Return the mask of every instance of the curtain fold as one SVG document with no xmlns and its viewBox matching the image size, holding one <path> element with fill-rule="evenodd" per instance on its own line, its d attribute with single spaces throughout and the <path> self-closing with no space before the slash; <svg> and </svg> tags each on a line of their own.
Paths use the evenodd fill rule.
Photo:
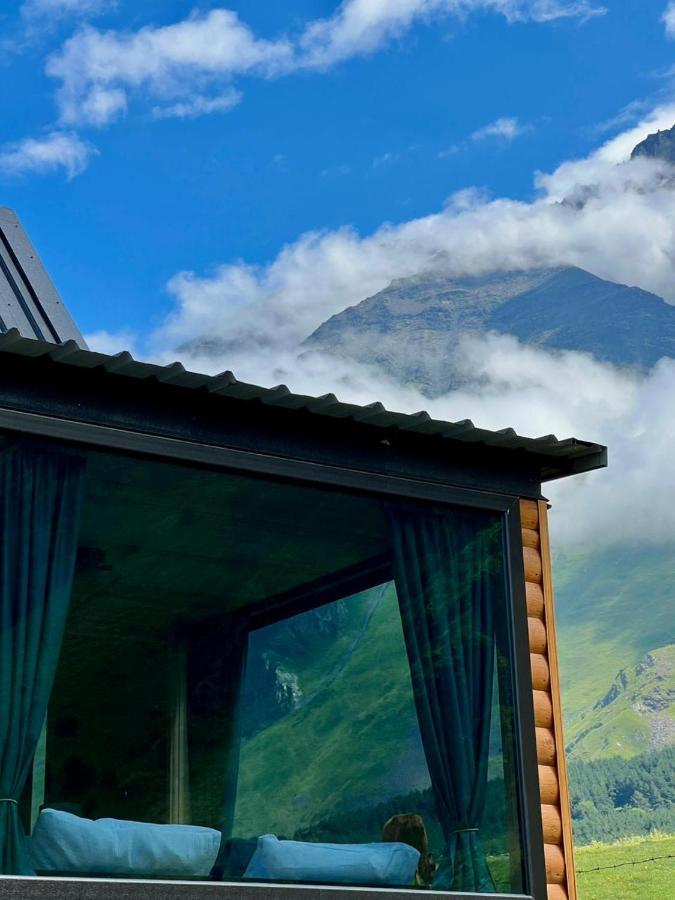
<svg viewBox="0 0 675 900">
<path fill-rule="evenodd" d="M 195 772 L 201 772 L 202 788 L 207 782 L 209 787 L 206 805 L 196 806 L 197 800 L 193 797 L 193 816 L 221 831 L 221 848 L 211 874 L 213 880 L 220 880 L 227 869 L 234 821 L 241 746 L 242 722 L 242 695 L 248 651 L 249 620 L 246 616 L 237 614 L 202 623 L 189 640 L 188 716 L 190 737 L 195 743 L 191 758 Z"/>
<path fill-rule="evenodd" d="M 420 731 L 446 847 L 433 884 L 434 889 L 474 892 L 495 892 L 480 841 L 480 825 L 486 798 L 495 648 L 494 606 L 500 596 L 501 548 L 499 523 L 484 514 L 458 511 L 437 512 L 401 509 L 391 511 L 395 579 Z"/>
<path fill-rule="evenodd" d="M 241 618 L 233 626 L 229 634 L 227 653 L 229 660 L 227 681 L 229 686 L 227 696 L 229 711 L 229 723 L 226 758 L 225 794 L 223 800 L 223 808 L 221 830 L 224 839 L 232 838 L 237 791 L 241 750 L 243 705 L 243 689 L 248 653 L 249 624 L 245 618 Z"/>
<path fill-rule="evenodd" d="M 193 817 L 221 831 L 225 839 L 231 836 L 236 798 L 241 742 L 242 710 L 242 688 L 244 680 L 248 647 L 248 620 L 243 616 L 228 616 L 201 624 L 188 640 L 189 651 L 188 672 L 188 726 L 191 749 L 191 765 L 209 787 L 206 797 L 202 791 L 201 805 L 194 797 Z"/>
<path fill-rule="evenodd" d="M 18 802 L 27 781 L 45 717 L 59 656 L 69 606 L 76 555 L 85 460 L 39 448 L 16 444 L 0 451 L 0 874 L 33 874 L 26 840 L 19 814 Z"/>
</svg>

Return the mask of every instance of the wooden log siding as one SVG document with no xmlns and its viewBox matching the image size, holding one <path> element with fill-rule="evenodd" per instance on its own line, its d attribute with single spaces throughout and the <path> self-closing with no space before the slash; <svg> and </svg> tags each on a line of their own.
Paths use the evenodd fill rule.
<svg viewBox="0 0 675 900">
<path fill-rule="evenodd" d="M 522 500 L 520 507 L 528 618 L 528 623 L 539 774 L 539 781 L 548 891 L 548 900 L 577 900 L 568 784 L 563 735 L 558 664 L 556 647 L 547 510 L 547 504 L 542 501 Z"/>
</svg>

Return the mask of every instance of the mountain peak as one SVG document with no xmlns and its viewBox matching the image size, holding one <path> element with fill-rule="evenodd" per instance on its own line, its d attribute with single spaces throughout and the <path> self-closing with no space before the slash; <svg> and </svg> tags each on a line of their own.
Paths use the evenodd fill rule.
<svg viewBox="0 0 675 900">
<path fill-rule="evenodd" d="M 454 353 L 460 334 L 496 332 L 516 336 L 521 342 L 557 350 L 575 350 L 591 353 L 603 361 L 648 370 L 661 356 L 675 357 L 675 307 L 642 289 L 607 281 L 577 266 L 558 267 L 494 272 L 478 276 L 458 276 L 445 272 L 426 273 L 393 281 L 387 288 L 328 319 L 304 342 L 307 349 L 326 349 L 337 355 L 379 365 L 397 379 L 413 384 L 432 396 L 462 384 Z"/>
<path fill-rule="evenodd" d="M 647 157 L 666 160 L 671 163 L 675 163 L 675 124 L 672 128 L 650 134 L 634 148 L 631 154 L 631 159 L 638 157 Z"/>
</svg>

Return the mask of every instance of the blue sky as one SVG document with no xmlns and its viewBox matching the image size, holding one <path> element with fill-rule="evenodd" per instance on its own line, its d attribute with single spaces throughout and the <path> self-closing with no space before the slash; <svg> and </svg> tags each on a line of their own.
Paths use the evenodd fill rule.
<svg viewBox="0 0 675 900">
<path fill-rule="evenodd" d="M 441 210 L 448 196 L 474 185 L 494 196 L 529 201 L 534 195 L 533 172 L 551 172 L 564 161 L 584 157 L 669 95 L 673 48 L 664 22 L 665 0 L 607 0 L 603 3 L 548 0 L 369 0 L 290 0 L 282 4 L 255 2 L 204 3 L 85 0 L 29 0 L 3 7 L 3 89 L 1 101 L 0 203 L 17 209 L 70 309 L 85 333 L 99 330 L 144 335 L 161 326 L 177 299 L 165 287 L 176 273 L 187 270 L 208 278 L 217 266 L 234 262 L 265 266 L 305 232 L 351 226 L 365 236 L 387 223 L 405 223 Z M 208 72 L 193 60 L 220 36 L 216 25 L 189 36 L 162 31 L 163 26 L 202 21 L 219 9 L 234 12 L 247 37 L 223 48 Z M 363 6 L 370 25 L 403 9 L 402 19 L 381 23 L 381 31 L 336 36 L 337 16 Z M 122 108 L 87 110 L 88 96 L 102 86 Z M 163 45 L 137 45 L 141 34 L 164 35 Z M 150 76 L 137 74 L 153 53 L 159 57 Z M 193 103 L 225 107 L 198 115 Z M 181 58 L 180 41 L 197 42 Z M 319 21 L 324 33 L 312 40 L 310 30 Z"/>
<path fill-rule="evenodd" d="M 578 265 L 606 279 L 643 287 L 675 304 L 675 177 L 667 162 L 630 158 L 632 148 L 649 133 L 675 125 L 675 0 L 298 0 L 200 4 L 161 0 L 24 0 L 1 6 L 0 204 L 16 208 L 90 346 L 113 353 L 127 347 L 138 356 L 165 363 L 177 357 L 196 371 L 233 370 L 241 379 L 319 395 L 333 390 L 342 399 L 411 411 L 426 408 L 439 419 L 470 418 L 486 428 L 514 427 L 524 434 L 576 434 L 610 444 L 612 466 L 596 478 L 571 480 L 555 491 L 559 537 L 565 541 L 675 539 L 675 506 L 662 478 L 671 465 L 675 420 L 669 413 L 675 391 L 675 360 L 664 359 L 644 377 L 574 353 L 550 354 L 506 336 L 459 336 L 453 366 L 465 375 L 465 387 L 431 399 L 376 368 L 326 354 L 307 353 L 302 341 L 328 317 L 402 278 L 434 270 L 463 275 L 550 265 Z"/>
</svg>

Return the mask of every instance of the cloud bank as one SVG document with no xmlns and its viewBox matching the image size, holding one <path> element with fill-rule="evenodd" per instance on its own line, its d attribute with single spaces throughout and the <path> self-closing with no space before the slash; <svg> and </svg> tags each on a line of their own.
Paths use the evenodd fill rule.
<svg viewBox="0 0 675 900">
<path fill-rule="evenodd" d="M 566 162 L 552 173 L 537 175 L 538 196 L 530 203 L 486 197 L 471 189 L 453 196 L 440 212 L 361 236 L 351 229 L 305 234 L 262 267 L 232 262 L 205 274 L 179 272 L 168 285 L 176 307 L 149 343 L 151 356 L 164 363 L 178 356 L 189 367 L 210 372 L 232 369 L 241 379 L 271 386 L 283 381 L 296 391 L 317 394 L 335 392 L 343 400 L 364 403 L 380 400 L 390 408 L 413 412 L 425 408 L 437 418 L 470 419 L 488 429 L 512 426 L 527 436 L 553 433 L 602 441 L 610 445 L 611 469 L 551 486 L 551 495 L 561 512 L 554 518 L 560 543 L 675 540 L 675 505 L 671 490 L 663 489 L 675 440 L 675 418 L 666 415 L 675 394 L 675 361 L 664 360 L 647 376 L 611 367 L 581 353 L 553 353 L 522 346 L 508 336 L 462 337 L 452 361 L 453 371 L 466 376 L 467 386 L 432 400 L 375 368 L 303 348 L 302 341 L 328 317 L 384 288 L 395 278 L 436 270 L 463 275 L 537 266 L 578 265 L 604 278 L 647 288 L 675 303 L 675 169 L 666 163 L 645 158 L 629 159 L 632 147 L 656 126 L 675 122 L 675 107 L 661 107 L 584 159 Z"/>
<path fill-rule="evenodd" d="M 351 229 L 307 233 L 281 250 L 277 257 L 261 268 L 243 263 L 226 264 L 206 274 L 179 272 L 168 286 L 176 308 L 155 339 L 165 345 L 174 345 L 206 335 L 219 338 L 238 357 L 237 347 L 253 345 L 282 349 L 298 344 L 328 317 L 386 287 L 394 279 L 436 269 L 467 275 L 505 269 L 566 264 L 579 266 L 607 279 L 638 285 L 675 303 L 673 268 L 675 249 L 675 195 L 672 168 L 666 163 L 644 158 L 629 160 L 631 147 L 660 124 L 675 122 L 675 106 L 657 109 L 633 129 L 609 141 L 585 159 L 563 163 L 554 173 L 536 175 L 538 195 L 531 203 L 504 198 L 491 199 L 472 189 L 455 194 L 441 211 L 397 225 L 385 225 L 366 237 Z"/>
</svg>

